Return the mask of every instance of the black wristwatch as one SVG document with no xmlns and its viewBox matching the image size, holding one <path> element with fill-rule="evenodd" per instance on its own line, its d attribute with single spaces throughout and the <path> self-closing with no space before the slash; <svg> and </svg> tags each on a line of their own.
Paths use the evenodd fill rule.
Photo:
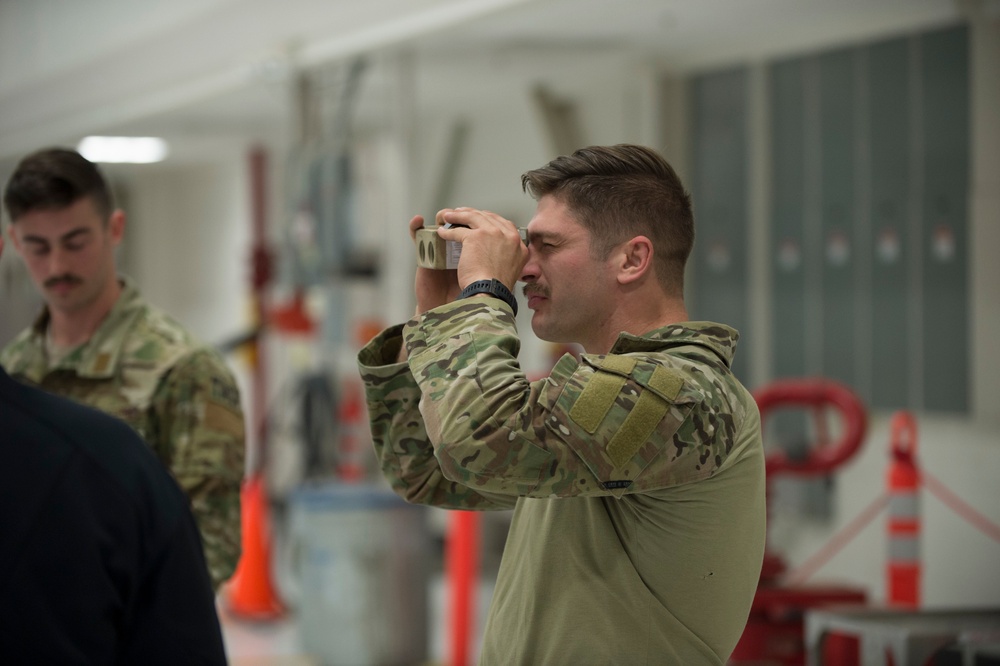
<svg viewBox="0 0 1000 666">
<path fill-rule="evenodd" d="M 501 282 L 495 279 L 481 280 L 470 283 L 459 293 L 458 299 L 463 299 L 473 295 L 483 293 L 491 295 L 502 300 L 508 304 L 516 316 L 518 309 L 516 299 L 509 289 Z"/>
</svg>

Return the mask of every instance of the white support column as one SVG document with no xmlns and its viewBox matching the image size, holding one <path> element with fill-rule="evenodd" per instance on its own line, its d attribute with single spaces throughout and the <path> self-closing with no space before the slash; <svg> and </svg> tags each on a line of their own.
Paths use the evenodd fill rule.
<svg viewBox="0 0 1000 666">
<path fill-rule="evenodd" d="M 405 223 L 416 212 L 410 175 L 414 167 L 413 146 L 414 126 L 417 121 L 414 57 L 412 53 L 400 52 L 389 62 L 395 82 L 392 97 L 392 131 L 386 156 L 387 181 L 390 186 L 386 192 L 389 226 L 383 246 L 384 261 L 380 287 L 384 306 L 380 309 L 388 324 L 404 321 L 413 316 L 414 304 L 413 281 L 416 265 L 414 250 L 406 235 Z"/>
<path fill-rule="evenodd" d="M 971 365 L 970 370 L 972 415 L 983 423 L 1000 424 L 1000 350 L 1000 263 L 996 256 L 1000 243 L 1000 111 L 1000 3 L 996 0 L 971 0 L 963 4 L 970 22 L 971 164 L 969 220 L 971 307 Z"/>
<path fill-rule="evenodd" d="M 690 171 L 689 162 L 691 146 L 689 145 L 690 127 L 688 120 L 688 93 L 687 78 L 666 74 L 659 76 L 658 123 L 659 147 L 686 186 L 690 186 Z"/>
</svg>

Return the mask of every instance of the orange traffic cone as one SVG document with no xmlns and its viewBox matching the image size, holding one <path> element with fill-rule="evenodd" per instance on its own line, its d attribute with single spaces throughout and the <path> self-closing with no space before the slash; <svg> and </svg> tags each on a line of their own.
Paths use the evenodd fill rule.
<svg viewBox="0 0 1000 666">
<path fill-rule="evenodd" d="M 242 554 L 233 577 L 228 583 L 224 596 L 227 607 L 233 614 L 253 619 L 272 619 L 284 613 L 284 606 L 278 598 L 271 583 L 270 560 L 270 542 L 268 532 L 268 513 L 261 475 L 255 475 L 245 481 L 241 492 L 242 512 L 241 516 L 242 534 Z"/>
</svg>

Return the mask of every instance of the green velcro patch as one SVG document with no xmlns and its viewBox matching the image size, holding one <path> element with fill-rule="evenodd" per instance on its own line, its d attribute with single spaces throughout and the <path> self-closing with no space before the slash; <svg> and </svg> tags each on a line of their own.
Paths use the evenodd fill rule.
<svg viewBox="0 0 1000 666">
<path fill-rule="evenodd" d="M 677 371 L 668 369 L 662 366 L 657 366 L 654 371 L 647 385 L 669 401 L 674 401 L 679 393 L 683 385 L 683 376 Z"/>
<path fill-rule="evenodd" d="M 601 361 L 601 368 L 617 374 L 630 375 L 634 369 L 637 363 L 637 359 L 633 357 L 609 354 Z"/>
<path fill-rule="evenodd" d="M 595 432 L 621 392 L 627 379 L 620 376 L 598 371 L 588 381 L 584 389 L 574 404 L 569 414 L 576 423 L 590 434 Z"/>
<path fill-rule="evenodd" d="M 642 391 L 633 408 L 607 446 L 606 450 L 609 457 L 617 468 L 624 466 L 636 453 L 643 446 L 667 412 L 669 403 L 652 391 Z"/>
</svg>

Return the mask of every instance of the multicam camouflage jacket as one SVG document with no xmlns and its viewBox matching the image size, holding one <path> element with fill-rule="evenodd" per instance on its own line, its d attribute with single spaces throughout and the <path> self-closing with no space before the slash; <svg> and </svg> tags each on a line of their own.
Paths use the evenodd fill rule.
<svg viewBox="0 0 1000 666">
<path fill-rule="evenodd" d="M 517 497 L 623 496 L 681 484 L 712 476 L 724 464 L 747 409 L 757 411 L 745 390 L 727 372 L 739 334 L 731 328 L 710 322 L 690 322 L 665 327 L 641 337 L 622 333 L 609 355 L 564 356 L 545 379 L 529 383 L 516 362 L 519 344 L 511 311 L 488 299 L 464 300 L 437 308 L 403 325 L 385 330 L 359 353 L 359 367 L 366 386 L 372 434 L 384 472 L 397 490 L 411 501 L 450 508 L 475 509 L 510 509 Z M 400 344 L 405 344 L 409 363 L 395 363 Z M 729 378 L 722 381 L 708 371 L 714 367 Z"/>
<path fill-rule="evenodd" d="M 689 322 L 664 327 L 641 336 L 621 334 L 608 355 L 563 356 L 545 379 L 529 382 L 516 361 L 519 345 L 512 310 L 496 298 L 462 300 L 430 310 L 402 326 L 386 330 L 360 352 L 359 365 L 365 383 L 373 440 L 384 473 L 396 492 L 411 502 L 463 509 L 514 509 L 482 640 L 480 666 L 537 663 L 556 666 L 594 663 L 724 665 L 743 631 L 759 577 L 765 541 L 764 461 L 759 415 L 753 398 L 728 370 L 739 335 L 731 328 L 708 322 Z M 404 343 L 408 362 L 395 362 Z"/>
<path fill-rule="evenodd" d="M 125 279 L 122 295 L 89 341 L 69 353 L 50 368 L 45 340 L 48 317 L 47 310 L 1 352 L 0 363 L 17 379 L 89 405 L 121 418 L 139 432 L 170 470 L 190 499 L 201 533 L 209 570 L 216 588 L 233 573 L 240 553 L 240 486 L 244 471 L 245 437 L 239 393 L 234 377 L 219 354 L 199 343 L 169 316 L 147 304 L 133 284 Z"/>
</svg>

